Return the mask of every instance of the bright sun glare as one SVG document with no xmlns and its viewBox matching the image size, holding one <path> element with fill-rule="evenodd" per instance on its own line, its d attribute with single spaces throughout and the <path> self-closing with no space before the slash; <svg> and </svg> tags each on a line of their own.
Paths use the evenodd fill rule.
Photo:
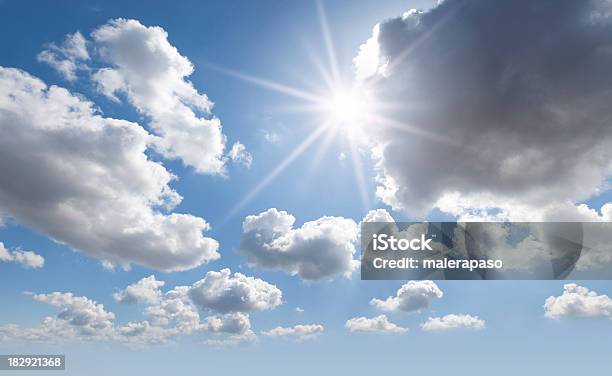
<svg viewBox="0 0 612 376">
<path fill-rule="evenodd" d="M 325 110 L 327 117 L 326 122 L 330 128 L 342 128 L 343 131 L 351 133 L 360 129 L 362 125 L 366 124 L 370 119 L 371 102 L 367 97 L 363 88 L 357 87 L 348 90 L 336 90 L 327 100 L 327 104 Z"/>
</svg>

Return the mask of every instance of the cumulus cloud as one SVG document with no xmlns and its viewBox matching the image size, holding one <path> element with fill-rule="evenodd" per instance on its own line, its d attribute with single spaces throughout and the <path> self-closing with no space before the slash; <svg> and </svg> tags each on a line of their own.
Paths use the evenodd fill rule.
<svg viewBox="0 0 612 376">
<path fill-rule="evenodd" d="M 345 327 L 352 332 L 365 332 L 386 334 L 399 333 L 403 333 L 408 331 L 408 329 L 399 326 L 389 321 L 386 315 L 380 315 L 372 318 L 358 317 L 350 319 L 345 323 Z"/>
<path fill-rule="evenodd" d="M 228 153 L 229 158 L 234 162 L 242 165 L 248 168 L 251 166 L 253 158 L 251 154 L 247 151 L 245 146 L 241 143 L 237 141 L 233 145 Z"/>
<path fill-rule="evenodd" d="M 138 345 L 164 343 L 179 333 L 173 328 L 165 328 L 151 325 L 148 321 L 130 322 L 124 325 L 115 325 L 115 314 L 105 310 L 104 306 L 84 296 L 75 296 L 71 293 L 54 292 L 47 294 L 32 294 L 33 299 L 62 309 L 55 317 L 51 316 L 45 317 L 40 325 L 32 327 L 22 327 L 14 324 L 0 325 L 0 342 L 29 342 L 56 343 L 69 341 L 76 342 L 83 341 L 114 342 Z"/>
<path fill-rule="evenodd" d="M 188 294 L 192 301 L 202 310 L 210 310 L 221 313 L 234 312 L 246 312 L 260 310 L 268 310 L 274 308 L 282 303 L 282 293 L 276 286 L 257 278 L 252 277 L 248 277 L 240 273 L 234 273 L 232 277 L 230 269 L 223 269 L 219 272 L 213 271 L 208 272 L 204 278 L 194 283 L 188 290 Z"/>
<path fill-rule="evenodd" d="M 468 328 L 477 330 L 485 328 L 485 321 L 478 318 L 479 317 L 465 314 L 450 314 L 442 317 L 429 317 L 425 323 L 421 324 L 422 329 L 427 331 L 444 330 L 460 328 Z"/>
<path fill-rule="evenodd" d="M 0 126 L 5 137 L 0 138 L 0 211 L 22 224 L 27 225 L 72 248 L 106 261 L 123 265 L 134 263 L 165 271 L 185 270 L 219 258 L 217 241 L 202 235 L 210 227 L 204 219 L 187 214 L 167 213 L 181 201 L 181 196 L 168 185 L 175 177 L 160 164 L 150 160 L 145 152 L 152 136 L 135 123 L 103 117 L 95 111 L 93 104 L 57 86 L 48 87 L 41 81 L 20 70 L 0 67 Z M 23 153 L 23 150 L 36 150 L 36 153 Z"/>
<path fill-rule="evenodd" d="M 126 287 L 125 289 L 113 294 L 114 299 L 119 303 L 133 304 L 142 303 L 154 304 L 159 302 L 161 294 L 160 288 L 164 286 L 165 282 L 156 280 L 155 276 L 151 275 L 142 279 L 137 282 Z"/>
<path fill-rule="evenodd" d="M 387 210 L 383 209 L 373 209 L 375 210 L 370 210 L 364 217 L 361 221 L 365 223 L 370 222 L 395 222 L 394 218 L 391 215 Z"/>
<path fill-rule="evenodd" d="M 380 46 L 378 39 L 380 34 L 380 24 L 376 24 L 372 31 L 372 36 L 364 43 L 360 46 L 358 54 L 353 60 L 357 81 L 362 81 L 376 74 L 384 75 L 387 65 L 387 63 L 381 55 Z"/>
<path fill-rule="evenodd" d="M 13 262 L 21 265 L 22 267 L 35 269 L 44 267 L 44 261 L 45 261 L 43 257 L 31 251 L 26 251 L 19 249 L 11 251 L 7 249 L 1 241 L 0 243 L 0 262 Z"/>
<path fill-rule="evenodd" d="M 93 43 L 102 61 L 108 65 L 96 71 L 92 76 L 100 91 L 111 99 L 118 100 L 117 94 L 123 94 L 138 111 L 150 118 L 149 126 L 158 137 L 152 141 L 157 151 L 167 158 L 174 159 L 181 159 L 186 165 L 194 167 L 197 172 L 209 174 L 223 174 L 225 160 L 223 156 L 226 140 L 219 119 L 213 116 L 203 117 L 201 113 L 210 115 L 213 104 L 205 94 L 199 92 L 187 78 L 193 73 L 194 67 L 187 57 L 183 56 L 168 40 L 168 33 L 162 27 L 148 27 L 135 20 L 115 19 L 96 29 L 92 34 Z"/>
<path fill-rule="evenodd" d="M 208 329 L 212 332 L 217 333 L 244 334 L 251 331 L 251 326 L 248 314 L 238 312 L 228 314 L 209 316 L 207 320 Z"/>
<path fill-rule="evenodd" d="M 442 298 L 443 293 L 433 281 L 425 280 L 423 281 L 410 281 L 403 285 L 397 292 L 395 296 L 390 296 L 384 300 L 374 298 L 369 303 L 378 309 L 385 311 L 419 311 L 428 307 L 431 300 L 438 298 Z"/>
<path fill-rule="evenodd" d="M 87 44 L 86 40 L 81 33 L 77 31 L 75 33 L 66 35 L 65 39 L 59 46 L 53 43 L 49 44 L 48 48 L 39 53 L 37 56 L 38 61 L 46 63 L 61 74 L 66 80 L 73 81 L 77 79 L 76 73 L 78 69 L 87 69 L 85 62 L 89 60 L 90 56 L 87 49 Z"/>
<path fill-rule="evenodd" d="M 168 291 L 162 295 L 158 303 L 150 306 L 146 308 L 144 313 L 155 326 L 170 326 L 177 329 L 181 333 L 190 333 L 199 331 L 205 329 L 200 320 L 200 316 L 198 310 L 191 301 L 187 294 L 189 286 L 178 286 L 173 289 Z"/>
<path fill-rule="evenodd" d="M 264 269 L 280 270 L 291 275 L 297 275 L 306 280 L 318 280 L 331 279 L 339 275 L 350 276 L 352 272 L 358 265 L 358 261 L 353 259 L 358 232 L 358 226 L 353 220 L 340 217 L 322 217 L 314 221 L 304 223 L 300 228 L 294 228 L 295 217 L 286 212 L 272 208 L 257 215 L 251 215 L 246 217 L 243 223 L 243 234 L 241 238 L 240 250 L 247 258 L 250 265 Z"/>
<path fill-rule="evenodd" d="M 283 327 L 279 326 L 268 331 L 263 331 L 262 334 L 272 337 L 291 337 L 295 338 L 299 340 L 306 340 L 313 339 L 319 336 L 324 330 L 324 326 L 317 324 L 311 324 L 307 325 L 296 325 L 292 327 Z"/>
<path fill-rule="evenodd" d="M 427 12 L 412 11 L 381 23 L 363 46 L 355 62 L 359 75 L 370 75 L 368 80 L 379 101 L 402 104 L 388 108 L 379 124 L 372 128 L 371 136 L 378 146 L 373 153 L 377 164 L 378 184 L 377 195 L 394 209 L 418 216 L 425 215 L 434 207 L 458 209 L 456 215 L 479 211 L 478 216 L 500 209 L 507 214 L 519 210 L 531 220 L 538 220 L 540 208 L 583 200 L 606 189 L 606 182 L 612 171 L 612 111 L 610 106 L 612 81 L 612 8 L 606 0 L 581 1 L 565 0 L 545 3 L 523 0 L 511 2 L 469 1 L 444 1 Z M 503 14 L 504 22 L 490 22 Z"/>
<path fill-rule="evenodd" d="M 167 342 L 186 336 L 204 334 L 213 335 L 205 342 L 212 345 L 229 345 L 255 341 L 257 337 L 251 326 L 249 312 L 272 309 L 281 304 L 281 291 L 264 281 L 236 273 L 232 276 L 227 268 L 219 272 L 208 272 L 205 278 L 190 285 L 175 287 L 165 292 L 160 291 L 165 283 L 150 276 L 128 286 L 114 295 L 115 301 L 127 303 L 141 302 L 147 305 L 143 312 L 145 320 L 133 321 L 123 324 L 116 323 L 114 314 L 105 310 L 104 306 L 86 297 L 78 297 L 70 293 L 31 294 L 34 300 L 46 303 L 62 309 L 56 317 L 46 317 L 40 325 L 32 327 L 22 327 L 12 324 L 0 325 L 0 341 L 54 342 L 63 341 L 108 341 L 119 342 L 137 346 Z M 296 332 L 303 331 L 301 336 L 308 337 L 307 329 L 296 328 Z M 205 318 L 201 318 L 201 313 L 211 314 Z M 317 330 L 311 328 L 313 336 Z"/>
<path fill-rule="evenodd" d="M 562 296 L 551 296 L 546 299 L 544 306 L 545 316 L 552 319 L 567 317 L 570 318 L 612 318 L 612 299 L 606 295 L 599 295 L 595 292 L 588 289 L 588 288 L 573 284 L 564 284 L 564 290 Z"/>
<path fill-rule="evenodd" d="M 85 297 L 78 297 L 70 293 L 53 292 L 48 294 L 36 294 L 31 297 L 35 300 L 46 303 L 56 307 L 62 308 L 62 310 L 57 316 L 57 318 L 64 321 L 78 329 L 79 332 L 88 335 L 92 335 L 112 328 L 115 317 L 113 313 L 105 310 L 103 305 L 96 302 Z"/>
</svg>

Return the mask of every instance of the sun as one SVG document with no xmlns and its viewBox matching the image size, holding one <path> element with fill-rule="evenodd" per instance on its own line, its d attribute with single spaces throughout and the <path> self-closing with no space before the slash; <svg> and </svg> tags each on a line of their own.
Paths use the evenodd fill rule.
<svg viewBox="0 0 612 376">
<path fill-rule="evenodd" d="M 372 115 L 372 100 L 368 96 L 364 88 L 360 87 L 353 87 L 349 89 L 341 89 L 333 90 L 326 100 L 325 110 L 326 116 L 326 123 L 329 127 L 336 128 L 340 128 L 348 132 L 360 129 L 369 121 Z"/>
</svg>

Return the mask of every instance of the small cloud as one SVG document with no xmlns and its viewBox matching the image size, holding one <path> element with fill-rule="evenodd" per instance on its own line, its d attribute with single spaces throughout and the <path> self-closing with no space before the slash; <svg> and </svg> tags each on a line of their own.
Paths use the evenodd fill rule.
<svg viewBox="0 0 612 376">
<path fill-rule="evenodd" d="M 371 318 L 361 317 L 356 317 L 348 320 L 344 326 L 351 332 L 364 332 L 384 334 L 403 333 L 409 330 L 390 322 L 385 314 Z"/>
<path fill-rule="evenodd" d="M 353 258 L 356 252 L 355 243 L 358 235 L 359 227 L 351 218 L 325 216 L 313 221 L 306 222 L 300 227 L 294 228 L 295 217 L 287 212 L 271 208 L 259 214 L 247 216 L 243 223 L 243 234 L 241 238 L 240 249 L 247 259 L 250 266 L 265 270 L 278 270 L 290 275 L 297 275 L 304 280 L 317 281 L 333 279 L 341 275 L 349 278 L 360 263 Z"/>
<path fill-rule="evenodd" d="M 37 269 L 43 267 L 45 261 L 43 257 L 35 253 L 30 251 L 26 251 L 18 249 L 11 251 L 6 248 L 2 242 L 0 242 L 0 262 L 13 262 L 21 265 L 22 267 L 30 269 Z"/>
<path fill-rule="evenodd" d="M 264 139 L 270 143 L 275 144 L 279 142 L 280 141 L 280 137 L 279 136 L 276 132 L 272 131 L 264 131 L 263 135 Z"/>
<path fill-rule="evenodd" d="M 143 303 L 154 304 L 158 303 L 161 297 L 161 293 L 160 288 L 164 286 L 165 282 L 157 280 L 154 275 L 142 279 L 135 283 L 128 286 L 123 290 L 112 295 L 114 299 L 117 303 L 132 304 Z"/>
<path fill-rule="evenodd" d="M 47 49 L 44 50 L 37 55 L 37 61 L 46 63 L 62 75 L 66 80 L 71 81 L 76 80 L 76 72 L 80 69 L 87 69 L 87 67 L 83 62 L 91 59 L 87 50 L 87 42 L 81 33 L 78 31 L 72 34 L 67 34 L 65 40 L 59 46 L 53 43 L 49 44 Z"/>
<path fill-rule="evenodd" d="M 431 300 L 437 298 L 441 298 L 444 294 L 433 281 L 426 280 L 424 281 L 410 281 L 403 285 L 397 292 L 395 296 L 390 296 L 384 300 L 375 298 L 370 301 L 370 304 L 383 311 L 419 311 L 428 307 Z"/>
<path fill-rule="evenodd" d="M 485 321 L 478 318 L 479 317 L 463 314 L 450 314 L 443 317 L 429 317 L 427 321 L 421 325 L 422 329 L 428 331 L 453 329 L 462 328 L 469 328 L 477 330 L 483 329 L 485 326 Z"/>
<path fill-rule="evenodd" d="M 295 308 L 295 311 L 299 313 L 303 313 L 304 312 L 304 308 L 303 310 L 302 308 L 298 306 L 298 307 Z"/>
<path fill-rule="evenodd" d="M 606 295 L 598 295 L 595 291 L 591 291 L 587 288 L 576 284 L 565 284 L 563 294 L 557 297 L 551 296 L 546 299 L 544 306 L 545 316 L 548 318 L 560 318 L 564 317 L 571 318 L 612 318 L 612 299 Z"/>
<path fill-rule="evenodd" d="M 309 325 L 298 325 L 291 327 L 283 327 L 279 326 L 271 330 L 262 332 L 262 334 L 267 336 L 274 337 L 293 337 L 299 340 L 306 340 L 313 339 L 319 336 L 324 330 L 323 325 L 315 324 Z"/>
<path fill-rule="evenodd" d="M 228 154 L 229 158 L 235 163 L 241 164 L 247 168 L 251 166 L 253 158 L 251 154 L 247 151 L 245 146 L 237 140 L 233 145 Z"/>
<path fill-rule="evenodd" d="M 338 160 L 340 161 L 344 161 L 346 158 L 346 154 L 343 152 L 341 152 L 338 156 Z"/>
</svg>

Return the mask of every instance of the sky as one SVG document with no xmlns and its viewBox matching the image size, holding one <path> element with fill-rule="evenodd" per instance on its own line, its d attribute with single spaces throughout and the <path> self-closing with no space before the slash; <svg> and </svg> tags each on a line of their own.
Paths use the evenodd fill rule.
<svg viewBox="0 0 612 376">
<path fill-rule="evenodd" d="M 44 3 L 0 0 L 0 268 L 0 353 L 66 353 L 68 374 L 198 374 L 215 372 L 264 374 L 403 371 L 466 374 L 493 372 L 497 374 L 600 372 L 612 366 L 606 345 L 612 317 L 611 283 L 604 281 L 361 281 L 356 262 L 359 258 L 359 222 L 381 220 L 611 221 L 612 130 L 609 125 L 612 7 L 607 1 L 516 2 L 414 1 L 263 1 L 103 2 L 73 1 Z"/>
</svg>

